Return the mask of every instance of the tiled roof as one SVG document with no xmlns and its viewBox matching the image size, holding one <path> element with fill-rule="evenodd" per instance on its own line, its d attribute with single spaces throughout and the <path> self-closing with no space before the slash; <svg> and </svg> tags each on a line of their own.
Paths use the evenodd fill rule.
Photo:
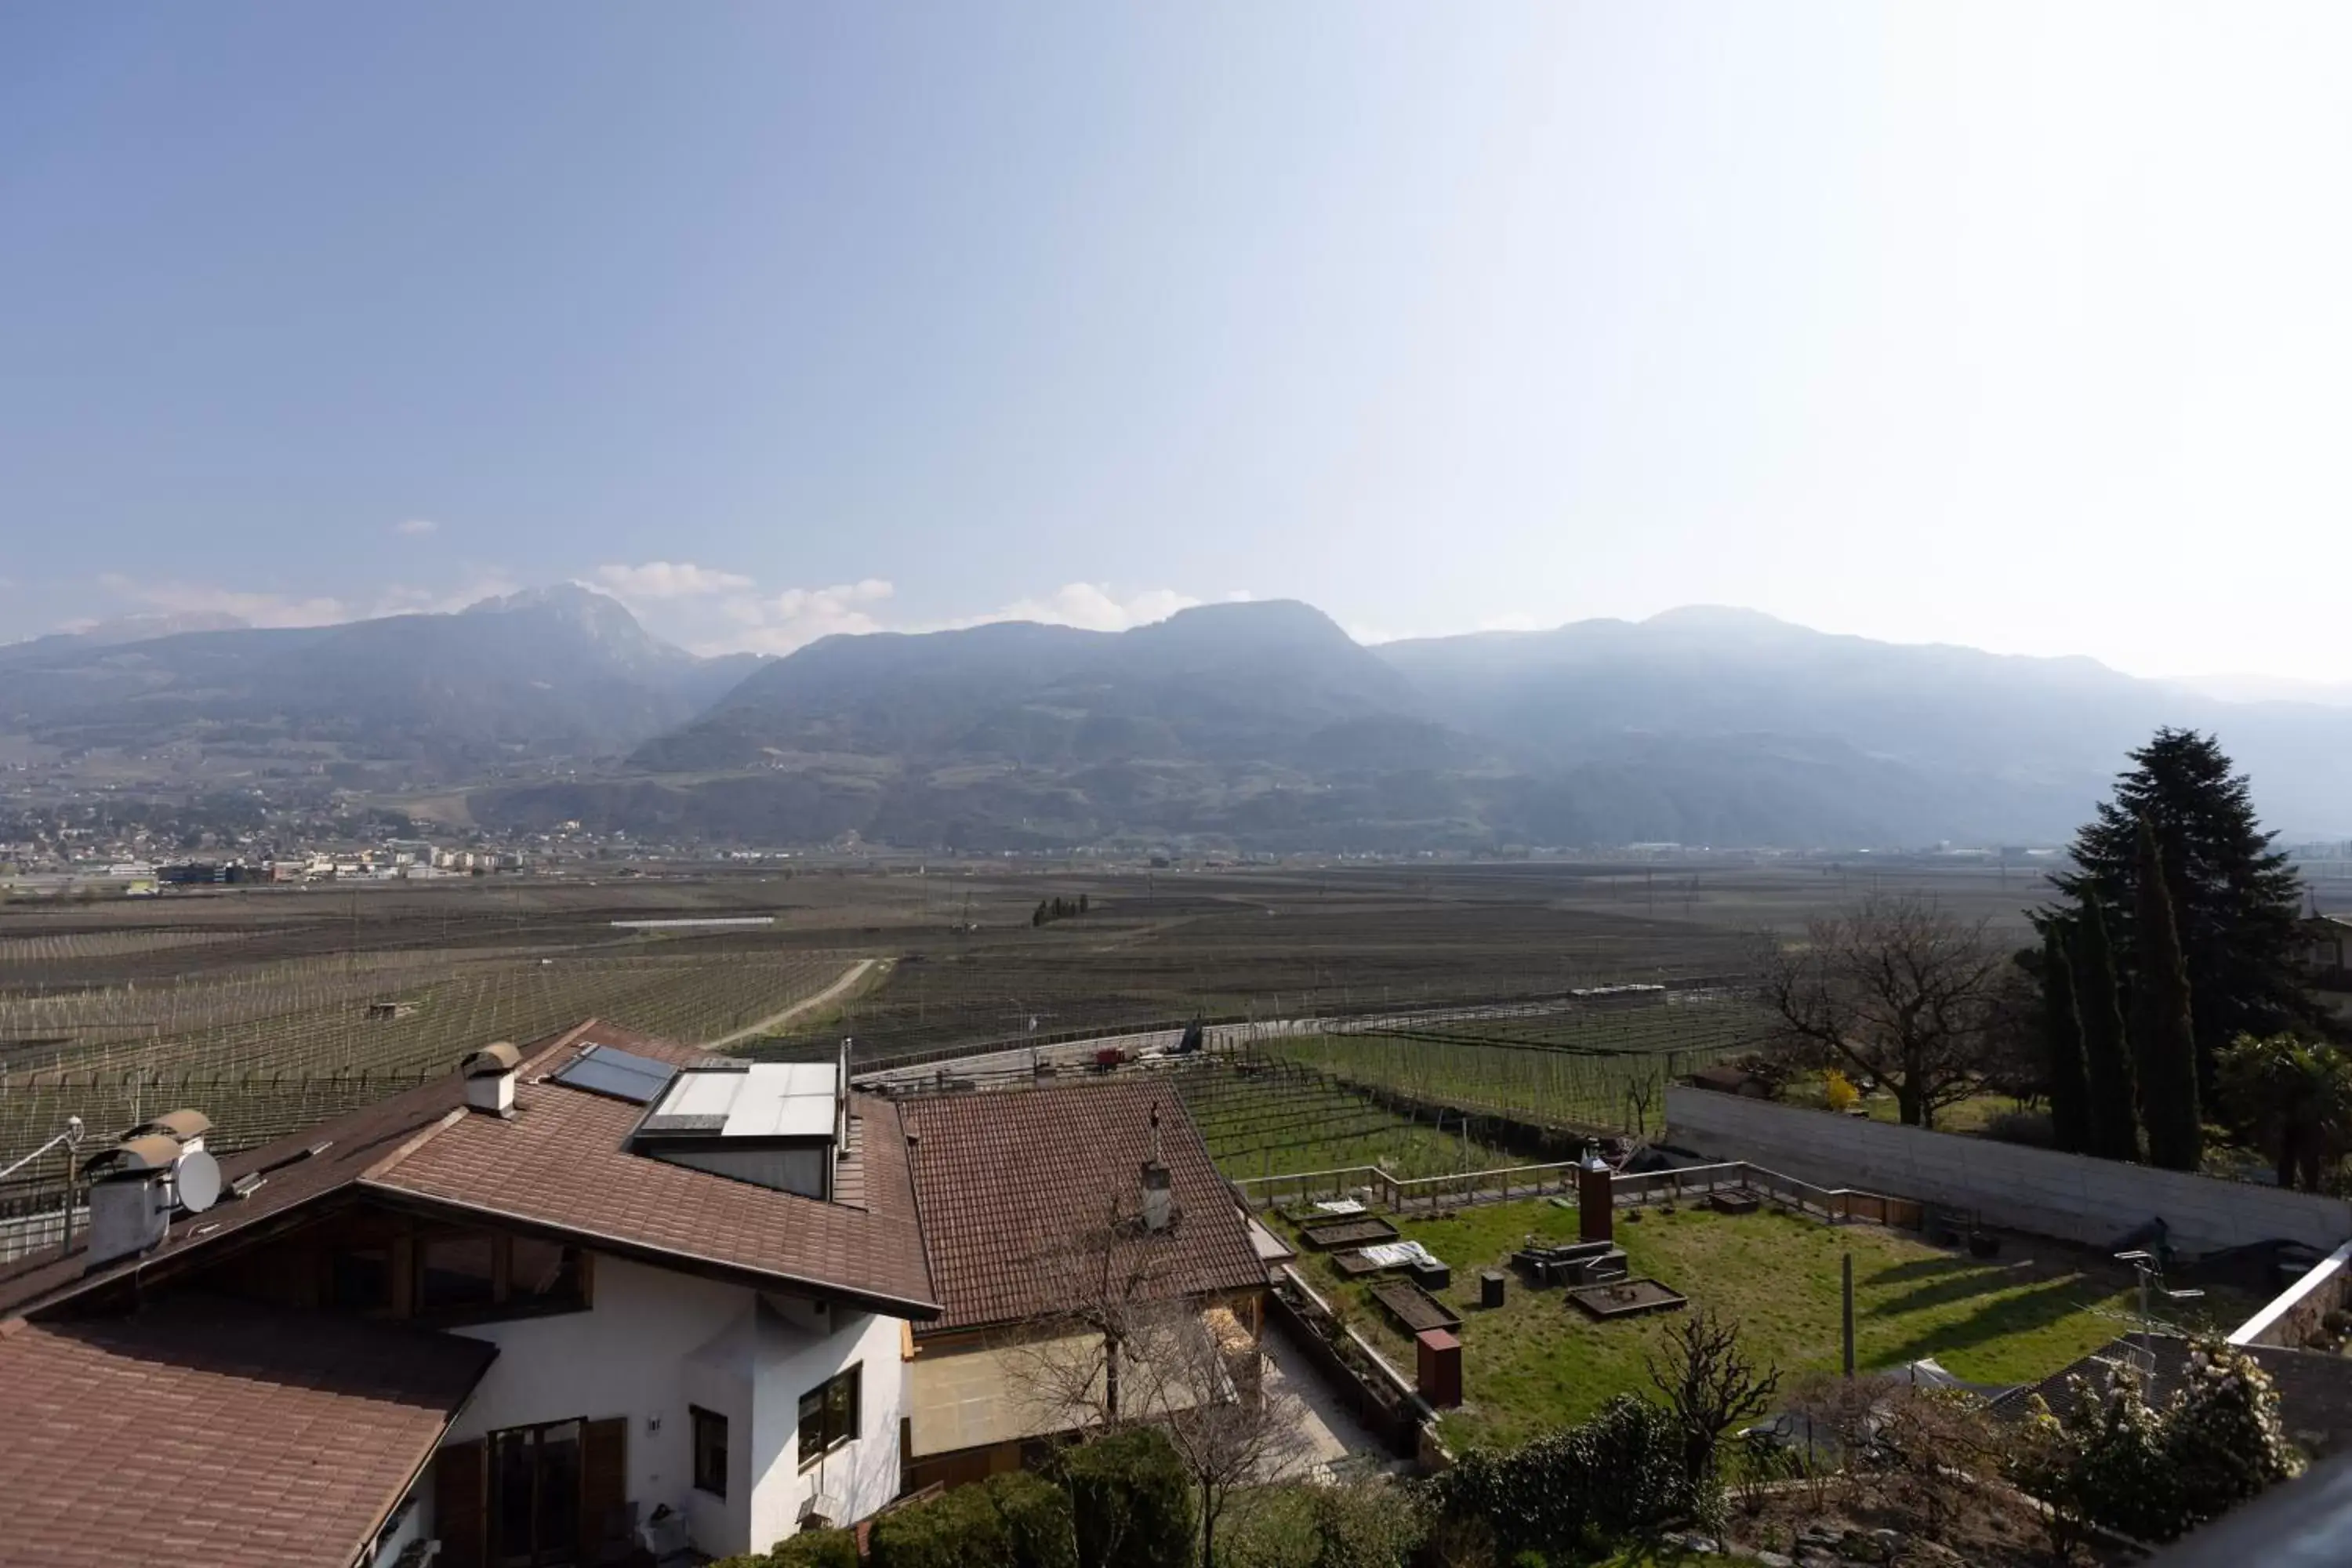
<svg viewBox="0 0 2352 1568">
<path fill-rule="evenodd" d="M 1084 1299 L 1086 1275 L 1099 1279 L 1106 1260 L 1118 1281 L 1137 1281 L 1150 1297 L 1192 1296 L 1263 1285 L 1266 1276 L 1231 1195 L 1179 1101 L 1164 1088 L 1127 1079 L 1048 1088 L 922 1098 L 899 1102 L 913 1145 L 915 1191 L 943 1316 L 917 1331 L 927 1333 L 1003 1323 L 1067 1309 Z M 1150 1121 L 1155 1104 L 1160 1118 L 1163 1162 L 1170 1167 L 1177 1222 L 1163 1233 L 1144 1236 L 1130 1224 L 1116 1226 L 1118 1238 L 1090 1249 L 1080 1238 L 1112 1233 L 1114 1216 L 1131 1222 L 1139 1204 L 1139 1168 L 1151 1148 Z"/>
<path fill-rule="evenodd" d="M 463 1079 L 454 1073 L 289 1139 L 222 1160 L 226 1182 L 265 1172 L 253 1194 L 175 1220 L 163 1245 L 143 1255 L 89 1271 L 82 1248 L 0 1267 L 0 1314 L 37 1312 L 110 1279 L 156 1279 L 274 1218 L 341 1193 L 368 1192 L 388 1199 L 492 1215 L 562 1232 L 586 1244 L 665 1261 L 824 1290 L 908 1316 L 934 1311 L 896 1108 L 883 1100 L 856 1096 L 858 1207 L 831 1204 L 689 1170 L 631 1152 L 624 1146 L 642 1107 L 541 1080 L 591 1042 L 685 1065 L 717 1059 L 709 1053 L 591 1020 L 525 1052 L 512 1121 L 464 1110 Z"/>
<path fill-rule="evenodd" d="M 129 1316 L 35 1324 L 17 1318 L 0 1326 L 0 1564 L 9 1568 L 112 1568 L 145 1561 L 344 1566 L 354 1560 L 424 1464 L 497 1352 L 486 1342 L 320 1314 L 297 1314 L 178 1297 Z"/>
<path fill-rule="evenodd" d="M 543 1079 L 572 1053 L 568 1044 L 525 1062 L 512 1121 L 466 1112 L 360 1184 L 366 1190 L 541 1226 L 615 1250 L 811 1286 L 902 1315 L 929 1316 L 936 1306 L 925 1264 L 897 1108 L 887 1100 L 854 1095 L 851 1114 L 858 1119 L 862 1208 L 733 1181 L 633 1152 L 625 1146 L 644 1108 Z M 602 1043 L 685 1065 L 708 1058 L 706 1053 L 603 1027 L 592 1037 Z"/>
</svg>

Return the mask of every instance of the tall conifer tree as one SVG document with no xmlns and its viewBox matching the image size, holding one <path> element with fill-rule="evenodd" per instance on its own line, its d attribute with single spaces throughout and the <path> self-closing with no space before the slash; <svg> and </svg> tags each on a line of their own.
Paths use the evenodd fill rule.
<svg viewBox="0 0 2352 1568">
<path fill-rule="evenodd" d="M 2077 1012 L 2081 1022 L 2088 1090 L 2088 1152 L 2112 1160 L 2137 1160 L 2139 1155 L 2138 1108 L 2132 1058 L 2126 1044 L 2120 992 L 2103 902 L 2095 891 L 2085 897 L 2075 935 L 2074 971 Z"/>
<path fill-rule="evenodd" d="M 2131 1032 L 2150 1163 L 2168 1169 L 2195 1171 L 2201 1164 L 2202 1130 L 2191 994 L 2157 841 L 2151 826 L 2144 819 L 2139 826 L 2133 925 L 2136 952 L 2131 984 Z"/>
<path fill-rule="evenodd" d="M 2315 1010 L 2301 989 L 2294 963 L 2303 891 L 2295 870 L 2259 826 L 2246 776 L 2237 773 L 2213 737 L 2168 727 L 2129 755 L 2134 765 L 2116 779 L 2114 795 L 2078 833 L 2071 850 L 2076 869 L 2053 878 L 2064 898 L 2078 907 L 2094 891 L 2105 905 L 2119 973 L 2128 976 L 2138 968 L 2137 926 L 2139 826 L 2144 819 L 2155 834 L 2189 989 L 2201 1089 L 2210 1092 L 2213 1060 L 2240 1034 L 2271 1035 L 2314 1019 Z"/>
<path fill-rule="evenodd" d="M 2082 1152 L 2090 1149 L 2089 1088 L 2073 969 L 2061 926 L 2053 921 L 2045 928 L 2042 972 L 2046 1079 L 2055 1147 L 2064 1152 Z"/>
</svg>

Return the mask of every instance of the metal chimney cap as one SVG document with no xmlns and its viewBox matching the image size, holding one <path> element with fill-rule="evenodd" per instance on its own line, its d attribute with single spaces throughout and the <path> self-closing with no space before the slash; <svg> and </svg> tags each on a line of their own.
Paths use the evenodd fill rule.
<svg viewBox="0 0 2352 1568">
<path fill-rule="evenodd" d="M 519 1068 L 520 1058 L 519 1048 L 509 1042 L 499 1041 L 483 1047 L 469 1055 L 462 1064 L 462 1070 L 467 1078 L 495 1077 L 513 1072 Z"/>
<path fill-rule="evenodd" d="M 184 1108 L 160 1115 L 136 1128 L 130 1136 L 138 1137 L 152 1134 L 168 1135 L 184 1143 L 201 1138 L 210 1131 L 214 1125 L 208 1116 L 196 1109 Z"/>
<path fill-rule="evenodd" d="M 93 1158 L 89 1165 L 94 1172 L 112 1171 L 142 1173 L 169 1169 L 182 1154 L 181 1141 L 167 1132 L 129 1137 Z"/>
</svg>

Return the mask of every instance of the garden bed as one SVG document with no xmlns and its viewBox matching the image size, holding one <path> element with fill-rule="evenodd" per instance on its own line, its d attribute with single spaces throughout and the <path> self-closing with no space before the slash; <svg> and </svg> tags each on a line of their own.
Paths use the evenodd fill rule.
<svg viewBox="0 0 2352 1568">
<path fill-rule="evenodd" d="M 1394 1226 L 1385 1219 L 1374 1215 L 1330 1223 L 1308 1226 L 1301 1229 L 1301 1237 L 1310 1248 L 1319 1251 L 1353 1247 L 1396 1239 L 1400 1234 Z"/>
<path fill-rule="evenodd" d="M 1462 1315 L 1415 1284 L 1406 1281 L 1390 1281 L 1371 1288 L 1369 1298 L 1384 1309 L 1407 1334 L 1416 1334 L 1431 1329 L 1459 1330 L 1463 1323 Z"/>
</svg>

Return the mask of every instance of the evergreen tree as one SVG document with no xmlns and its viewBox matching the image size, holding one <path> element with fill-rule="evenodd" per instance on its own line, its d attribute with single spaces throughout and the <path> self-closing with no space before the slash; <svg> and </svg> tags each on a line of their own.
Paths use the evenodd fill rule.
<svg viewBox="0 0 2352 1568">
<path fill-rule="evenodd" d="M 2210 1091 L 2213 1059 L 2239 1034 L 2273 1035 L 2313 1013 L 2297 983 L 2294 962 L 2302 892 L 2296 873 L 2258 826 L 2248 785 L 2212 737 L 2167 727 L 2131 754 L 2134 767 L 2118 776 L 2113 800 L 2102 804 L 2071 847 L 2076 869 L 2053 879 L 2065 898 L 2078 906 L 2095 891 L 2107 907 L 2120 970 L 2136 969 L 2139 823 L 2144 819 L 2154 832 L 2188 978 L 2200 1085 Z"/>
<path fill-rule="evenodd" d="M 2077 1011 L 2081 1025 L 2088 1091 L 2088 1152 L 2110 1159 L 2136 1160 L 2139 1153 L 2137 1103 L 2131 1057 L 2126 1043 L 2118 983 L 2103 902 L 2095 891 L 2085 896 L 2073 954 Z"/>
<path fill-rule="evenodd" d="M 2191 994 L 2152 826 L 2143 820 L 2139 827 L 2134 930 L 2137 952 L 2131 985 L 2131 1029 L 2150 1163 L 2163 1168 L 2193 1172 L 2201 1164 L 2202 1137 Z"/>
<path fill-rule="evenodd" d="M 2073 965 L 2067 952 L 2063 926 L 2053 921 L 2045 927 L 2042 970 L 2044 1008 L 2044 1037 L 2047 1055 L 2046 1083 L 2051 1107 L 2054 1146 L 2063 1152 L 2082 1152 L 2090 1148 L 2090 1097 L 2080 1016 L 2077 1008 Z"/>
</svg>

